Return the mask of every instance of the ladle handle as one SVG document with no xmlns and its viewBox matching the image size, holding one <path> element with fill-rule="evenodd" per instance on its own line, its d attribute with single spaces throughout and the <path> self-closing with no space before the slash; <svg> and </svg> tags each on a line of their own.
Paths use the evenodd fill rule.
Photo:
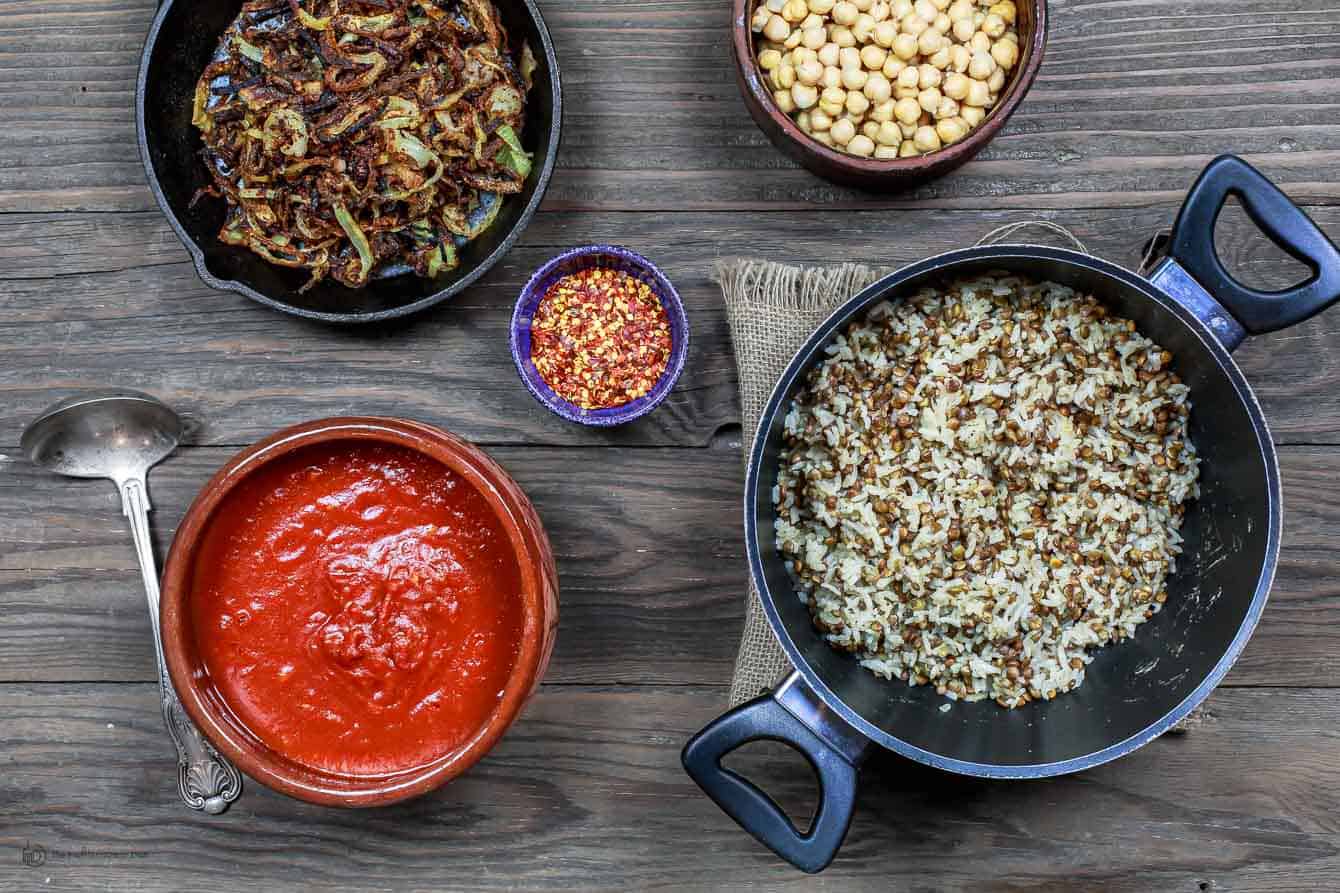
<svg viewBox="0 0 1340 893">
<path fill-rule="evenodd" d="M 129 522 L 146 593 L 154 640 L 160 689 L 161 707 L 166 727 L 177 749 L 180 797 L 189 808 L 219 815 L 240 795 L 242 783 L 240 773 L 204 739 L 189 718 L 173 688 L 167 671 L 161 639 L 159 617 L 160 594 L 148 523 L 149 502 L 144 478 L 132 478 L 118 482 L 124 512 Z"/>
</svg>

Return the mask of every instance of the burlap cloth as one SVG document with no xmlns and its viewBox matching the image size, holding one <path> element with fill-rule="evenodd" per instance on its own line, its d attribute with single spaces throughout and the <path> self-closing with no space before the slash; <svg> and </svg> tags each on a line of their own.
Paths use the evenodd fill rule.
<svg viewBox="0 0 1340 893">
<path fill-rule="evenodd" d="M 772 389 L 795 352 L 829 313 L 852 295 L 891 271 L 852 263 L 830 267 L 804 267 L 739 258 L 719 261 L 713 275 L 722 290 L 733 343 L 741 396 L 743 439 L 747 449 L 755 434 L 760 415 Z M 772 689 L 792 667 L 769 627 L 755 587 L 750 581 L 745 622 L 730 689 L 732 707 Z"/>
<path fill-rule="evenodd" d="M 803 342 L 834 309 L 850 297 L 892 270 L 855 264 L 820 267 L 805 267 L 744 258 L 731 258 L 718 261 L 712 278 L 720 285 L 726 308 L 739 380 L 746 461 L 764 405 L 785 368 Z M 772 690 L 791 670 L 791 665 L 767 622 L 756 588 L 750 580 L 744 627 L 728 694 L 732 707 Z M 1171 730 L 1177 734 L 1203 722 L 1208 715 L 1202 706 Z M 991 232 L 981 243 L 993 242 L 1013 234 L 1022 224 L 1016 224 Z M 1057 229 L 1084 250 L 1083 244 L 1067 231 Z"/>
</svg>

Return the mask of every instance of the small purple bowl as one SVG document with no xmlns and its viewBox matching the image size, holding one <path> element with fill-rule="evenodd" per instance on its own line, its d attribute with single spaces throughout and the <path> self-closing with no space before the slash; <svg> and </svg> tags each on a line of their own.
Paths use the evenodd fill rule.
<svg viewBox="0 0 1340 893">
<path fill-rule="evenodd" d="M 609 427 L 629 422 L 648 413 L 662 402 L 674 387 L 685 366 L 689 340 L 689 327 L 681 298 L 669 281 L 654 264 L 640 255 L 621 247 L 608 245 L 593 245 L 570 250 L 558 255 L 539 268 L 524 286 L 512 317 L 510 339 L 511 353 L 520 377 L 533 396 L 549 410 L 566 420 L 590 426 Z M 621 406 L 592 410 L 584 409 L 562 398 L 547 385 L 531 360 L 531 322 L 538 305 L 553 284 L 565 276 L 592 268 L 611 269 L 629 274 L 650 286 L 666 311 L 671 334 L 671 351 L 666 368 L 657 382 L 647 394 Z"/>
</svg>

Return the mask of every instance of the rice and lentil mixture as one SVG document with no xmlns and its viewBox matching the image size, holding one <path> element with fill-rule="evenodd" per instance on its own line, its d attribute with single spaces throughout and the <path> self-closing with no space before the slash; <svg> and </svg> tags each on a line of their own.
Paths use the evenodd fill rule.
<svg viewBox="0 0 1340 893">
<path fill-rule="evenodd" d="M 929 685 L 950 699 L 991 699 L 1011 708 L 1078 688 L 1095 649 L 1131 636 L 1166 600 L 1165 580 L 1182 548 L 1179 530 L 1186 502 L 1198 496 L 1198 458 L 1187 435 L 1188 389 L 1170 369 L 1171 355 L 1091 297 L 1058 284 L 998 274 L 949 283 L 893 303 L 883 301 L 837 336 L 796 396 L 787 416 L 775 502 L 777 541 L 817 628 L 831 646 L 854 653 L 876 675 Z"/>
</svg>

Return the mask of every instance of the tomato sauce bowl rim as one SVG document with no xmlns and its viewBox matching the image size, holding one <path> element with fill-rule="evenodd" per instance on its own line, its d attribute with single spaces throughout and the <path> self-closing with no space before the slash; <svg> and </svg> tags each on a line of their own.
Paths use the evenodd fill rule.
<svg viewBox="0 0 1340 893">
<path fill-rule="evenodd" d="M 558 585 L 552 550 L 539 516 L 519 485 L 482 449 L 440 428 L 411 420 L 375 417 L 339 417 L 312 421 L 283 429 L 234 455 L 199 492 L 180 524 L 165 565 L 160 610 L 163 649 L 169 675 L 187 714 L 212 745 L 252 778 L 281 793 L 315 804 L 344 807 L 382 806 L 414 798 L 448 783 L 482 759 L 502 738 L 540 683 L 552 652 L 558 620 Z M 311 767 L 268 745 L 238 717 L 211 680 L 199 652 L 189 606 L 197 555 L 215 511 L 242 480 L 271 462 L 306 447 L 345 441 L 405 447 L 442 463 L 482 494 L 508 535 L 522 581 L 523 616 L 520 649 L 497 706 L 470 741 L 422 765 L 381 774 L 347 774 Z"/>
</svg>

